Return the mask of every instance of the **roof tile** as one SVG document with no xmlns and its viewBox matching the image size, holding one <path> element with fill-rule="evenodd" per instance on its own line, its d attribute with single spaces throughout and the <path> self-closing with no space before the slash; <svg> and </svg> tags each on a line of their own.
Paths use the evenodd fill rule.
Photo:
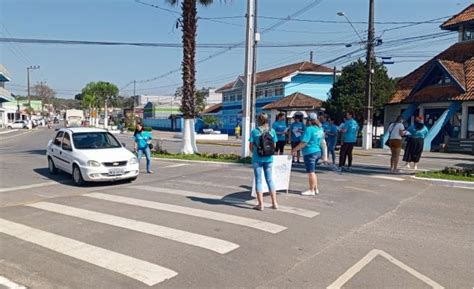
<svg viewBox="0 0 474 289">
<path fill-rule="evenodd" d="M 296 92 L 292 94 L 274 102 L 270 103 L 263 107 L 264 110 L 281 109 L 289 109 L 293 108 L 296 109 L 301 109 L 305 108 L 310 109 L 315 109 L 320 108 L 323 102 L 322 100 L 315 98 L 299 92 Z"/>
<path fill-rule="evenodd" d="M 455 15 L 446 21 L 441 25 L 441 28 L 445 30 L 457 30 L 456 27 L 463 23 L 470 22 L 474 22 L 474 4 L 472 4 L 459 13 Z"/>
</svg>

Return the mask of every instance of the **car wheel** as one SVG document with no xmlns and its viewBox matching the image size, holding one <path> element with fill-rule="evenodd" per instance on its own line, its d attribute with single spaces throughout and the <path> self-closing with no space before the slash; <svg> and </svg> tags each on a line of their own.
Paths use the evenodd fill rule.
<svg viewBox="0 0 474 289">
<path fill-rule="evenodd" d="M 58 174 L 58 170 L 55 166 L 53 161 L 52 158 L 48 158 L 48 167 L 50 174 L 51 174 L 55 175 Z"/>
<path fill-rule="evenodd" d="M 84 184 L 85 183 L 82 176 L 81 172 L 78 166 L 76 165 L 74 165 L 72 175 L 74 183 L 79 186 Z"/>
<path fill-rule="evenodd" d="M 8 129 L 12 129 L 12 126 L 8 126 Z"/>
<path fill-rule="evenodd" d="M 137 179 L 137 177 L 134 177 L 127 180 L 127 181 L 131 183 L 132 182 L 136 181 Z"/>
</svg>

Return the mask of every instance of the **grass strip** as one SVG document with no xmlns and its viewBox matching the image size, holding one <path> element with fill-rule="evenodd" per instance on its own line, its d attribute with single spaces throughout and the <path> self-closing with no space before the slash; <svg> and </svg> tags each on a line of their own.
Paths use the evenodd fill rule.
<svg viewBox="0 0 474 289">
<path fill-rule="evenodd" d="M 451 180 L 456 181 L 461 181 L 474 182 L 474 176 L 469 176 L 453 174 L 448 174 L 441 171 L 433 171 L 429 172 L 421 172 L 416 174 L 417 177 L 435 179 Z"/>
</svg>

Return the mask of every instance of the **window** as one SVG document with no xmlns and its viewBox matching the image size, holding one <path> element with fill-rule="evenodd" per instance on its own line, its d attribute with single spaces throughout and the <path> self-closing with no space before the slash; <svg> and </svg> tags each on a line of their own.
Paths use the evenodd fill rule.
<svg viewBox="0 0 474 289">
<path fill-rule="evenodd" d="M 64 136 L 62 143 L 62 149 L 65 150 L 72 151 L 72 148 L 70 136 L 68 133 L 65 133 Z"/>
<path fill-rule="evenodd" d="M 114 136 L 109 133 L 103 132 L 91 132 L 89 133 L 75 133 L 73 136 L 73 141 L 76 149 L 99 149 L 118 148 L 122 146 L 120 144 Z"/>
<path fill-rule="evenodd" d="M 229 96 L 228 95 L 224 95 L 223 97 L 223 101 L 225 102 L 229 101 Z"/>
<path fill-rule="evenodd" d="M 463 32 L 462 39 L 464 41 L 470 40 L 474 39 L 474 28 L 472 27 L 466 27 Z"/>
<path fill-rule="evenodd" d="M 272 87 L 267 87 L 265 90 L 265 97 L 268 98 L 266 97 L 270 97 L 274 96 L 273 93 L 274 92 Z"/>
<path fill-rule="evenodd" d="M 236 96 L 234 92 L 230 95 L 230 101 L 236 101 Z"/>
<path fill-rule="evenodd" d="M 258 99 L 262 97 L 263 95 L 263 89 L 260 88 L 256 90 L 256 98 Z"/>
<path fill-rule="evenodd" d="M 58 133 L 55 138 L 53 144 L 57 146 L 61 146 L 61 144 L 63 136 L 64 133 L 61 131 L 59 132 Z"/>
<path fill-rule="evenodd" d="M 445 84 L 450 84 L 452 82 L 450 77 L 449 77 L 445 75 L 444 77 L 440 78 L 440 81 L 439 79 L 438 84 L 442 85 Z"/>
<path fill-rule="evenodd" d="M 279 84 L 281 85 L 277 85 L 275 88 L 275 96 L 280 96 L 284 95 L 283 85 Z"/>
<path fill-rule="evenodd" d="M 243 100 L 242 99 L 242 92 L 238 92 L 236 96 L 236 100 L 239 101 Z"/>
</svg>

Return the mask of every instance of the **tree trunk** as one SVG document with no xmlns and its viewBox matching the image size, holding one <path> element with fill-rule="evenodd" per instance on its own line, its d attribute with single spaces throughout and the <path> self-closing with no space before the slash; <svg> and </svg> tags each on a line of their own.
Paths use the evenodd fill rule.
<svg viewBox="0 0 474 289">
<path fill-rule="evenodd" d="M 107 129 L 108 127 L 108 115 L 107 100 L 105 100 L 104 105 L 104 128 Z"/>
<path fill-rule="evenodd" d="M 196 0 L 184 0 L 182 3 L 182 38 L 183 46 L 182 77 L 183 83 L 181 108 L 184 116 L 184 121 L 182 145 L 182 152 L 185 154 L 190 154 L 197 153 L 194 124 L 196 115 L 195 79 L 195 65 L 196 43 L 197 17 Z"/>
</svg>

